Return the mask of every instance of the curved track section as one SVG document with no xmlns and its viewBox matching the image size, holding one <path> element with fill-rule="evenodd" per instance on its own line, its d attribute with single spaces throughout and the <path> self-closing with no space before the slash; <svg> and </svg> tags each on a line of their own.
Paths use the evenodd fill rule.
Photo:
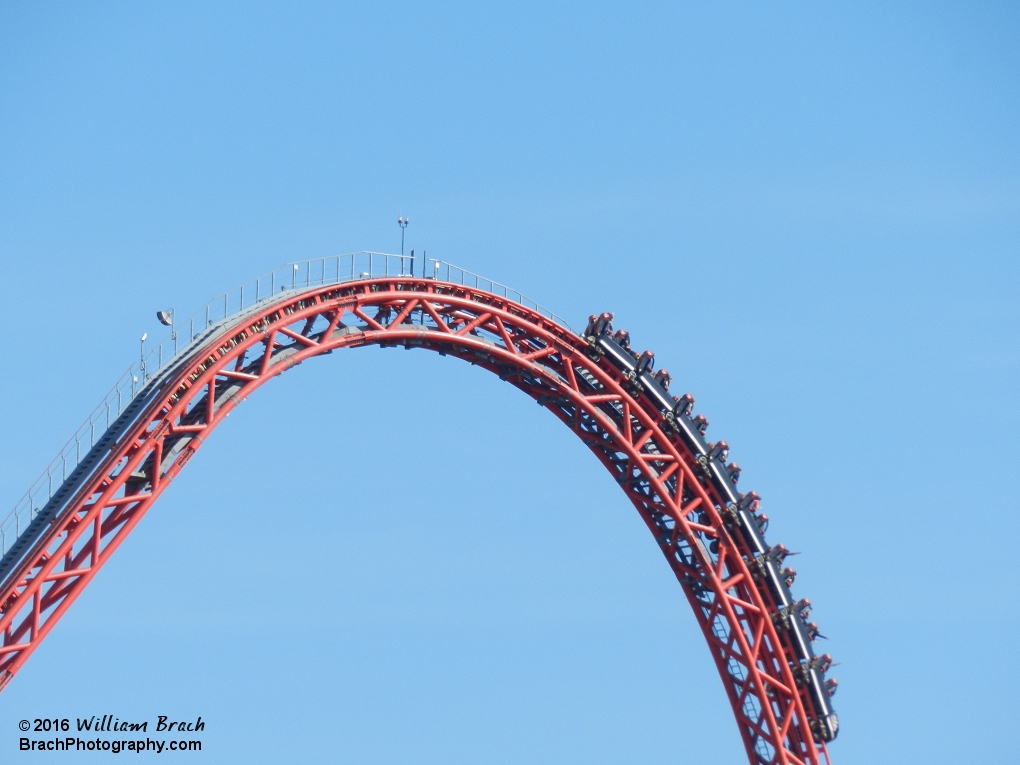
<svg viewBox="0 0 1020 765">
<path fill-rule="evenodd" d="M 489 291 L 434 279 L 394 275 L 288 292 L 265 301 L 212 331 L 151 380 L 0 561 L 0 683 L 5 686 L 218 424 L 246 397 L 270 379 L 312 357 L 343 348 L 370 345 L 427 349 L 483 367 L 532 397 L 569 427 L 613 476 L 647 525 L 685 592 L 724 683 L 751 763 L 786 765 L 827 762 L 825 743 L 836 735 L 836 722 L 822 678 L 829 657 L 815 657 L 811 647 L 812 625 L 805 624 L 807 601 L 794 602 L 789 592 L 790 570 L 779 571 L 786 548 L 765 545 L 755 494 L 735 492 L 738 467 L 726 464 L 727 445 L 704 441 L 704 417 L 691 417 L 692 398 L 667 396 L 668 374 L 653 374 L 650 354 L 631 354 L 624 333 L 611 334 L 610 316 L 594 317 L 581 337 L 540 313 Z"/>
</svg>

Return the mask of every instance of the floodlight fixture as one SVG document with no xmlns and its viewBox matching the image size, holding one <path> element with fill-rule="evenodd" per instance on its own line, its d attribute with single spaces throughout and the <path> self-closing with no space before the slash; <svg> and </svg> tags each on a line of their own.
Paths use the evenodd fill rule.
<svg viewBox="0 0 1020 765">
<path fill-rule="evenodd" d="M 178 350 L 177 345 L 177 334 L 175 324 L 175 314 L 174 309 L 171 308 L 164 311 L 156 311 L 156 318 L 162 325 L 171 327 L 171 338 L 174 344 L 174 354 L 176 354 Z"/>
</svg>

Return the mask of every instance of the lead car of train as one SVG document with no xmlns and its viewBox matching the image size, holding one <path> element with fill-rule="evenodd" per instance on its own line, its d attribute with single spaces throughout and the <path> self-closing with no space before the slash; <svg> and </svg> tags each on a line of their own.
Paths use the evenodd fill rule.
<svg viewBox="0 0 1020 765">
<path fill-rule="evenodd" d="M 690 393 L 678 398 L 669 393 L 670 375 L 664 370 L 654 371 L 654 356 L 650 350 L 638 355 L 631 350 L 628 333 L 622 329 L 613 333 L 611 313 L 604 313 L 589 319 L 583 338 L 591 347 L 612 364 L 657 406 L 662 416 L 670 422 L 697 460 L 705 469 L 724 502 L 726 514 L 746 545 L 750 567 L 766 600 L 772 600 L 777 607 L 776 628 L 784 632 L 797 658 L 797 665 L 792 667 L 795 676 L 809 696 L 808 713 L 813 715 L 812 728 L 818 739 L 832 741 L 838 733 L 838 719 L 830 700 L 838 684 L 835 679 L 825 679 L 825 674 L 833 662 L 829 654 L 815 655 L 812 642 L 819 637 L 817 624 L 807 621 L 811 602 L 806 599 L 794 600 L 790 587 L 796 574 L 792 568 L 780 568 L 789 551 L 782 544 L 771 546 L 766 543 L 763 533 L 768 517 L 758 514 L 759 497 L 754 491 L 742 494 L 735 489 L 740 470 L 735 463 L 727 464 L 728 446 L 724 441 L 709 444 L 704 437 L 708 422 L 703 415 L 691 416 L 694 400 Z"/>
</svg>

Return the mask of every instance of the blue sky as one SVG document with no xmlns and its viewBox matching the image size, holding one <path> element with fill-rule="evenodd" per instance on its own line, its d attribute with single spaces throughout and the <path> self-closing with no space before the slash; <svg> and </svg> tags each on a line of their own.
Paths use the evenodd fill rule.
<svg viewBox="0 0 1020 765">
<path fill-rule="evenodd" d="M 362 249 L 399 250 L 398 214 L 411 216 L 407 245 L 510 284 L 572 321 L 606 309 L 689 390 L 744 470 L 740 488 L 763 494 L 772 539 L 799 551 L 797 595 L 810 597 L 836 660 L 842 733 L 832 748 L 833 763 L 1008 762 L 1020 675 L 1012 647 L 1020 616 L 1014 544 L 1020 525 L 1016 495 L 1020 220 L 1020 10 L 1011 3 L 632 4 L 0 3 L 0 238 L 6 371 L 0 373 L 0 500 L 12 505 L 136 354 L 139 334 L 158 335 L 153 311 L 173 305 L 183 316 L 216 294 L 284 262 Z M 715 670 L 679 588 L 633 509 L 579 443 L 537 406 L 482 371 L 425 354 L 366 348 L 309 363 L 252 396 L 188 467 L 0 697 L 0 752 L 14 762 L 20 718 L 96 715 L 204 717 L 204 762 L 499 763 L 741 762 L 742 748 Z"/>
</svg>

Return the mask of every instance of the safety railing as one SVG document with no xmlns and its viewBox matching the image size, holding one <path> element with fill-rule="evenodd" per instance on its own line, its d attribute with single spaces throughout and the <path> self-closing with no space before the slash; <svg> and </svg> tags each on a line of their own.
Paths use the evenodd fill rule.
<svg viewBox="0 0 1020 765">
<path fill-rule="evenodd" d="M 182 322 L 174 319 L 169 338 L 147 349 L 142 341 L 140 359 L 126 371 L 0 525 L 0 558 L 4 555 L 108 429 L 143 390 L 148 382 L 203 342 L 211 329 L 236 316 L 287 293 L 327 285 L 365 279 L 415 275 L 415 259 L 410 255 L 398 255 L 368 251 L 289 263 L 218 296 Z M 443 280 L 492 292 L 529 308 L 569 328 L 565 321 L 515 290 L 440 260 L 430 259 L 431 269 L 421 262 L 422 277 Z"/>
<path fill-rule="evenodd" d="M 514 289 L 454 265 L 441 260 L 429 259 L 431 266 L 431 277 L 440 281 L 450 282 L 472 287 L 496 294 L 530 309 L 573 331 L 565 320 Z"/>
</svg>

